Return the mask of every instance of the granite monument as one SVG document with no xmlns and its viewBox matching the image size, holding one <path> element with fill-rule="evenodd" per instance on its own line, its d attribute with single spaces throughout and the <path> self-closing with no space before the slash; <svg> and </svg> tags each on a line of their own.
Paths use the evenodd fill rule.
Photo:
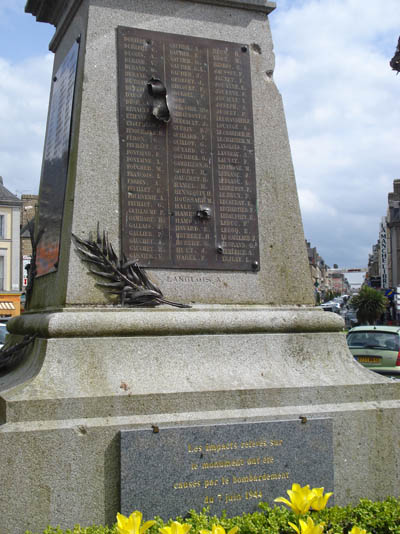
<svg viewBox="0 0 400 534">
<path fill-rule="evenodd" d="M 355 362 L 348 351 L 340 317 L 315 308 L 282 100 L 273 78 L 274 56 L 268 17 L 280 15 L 273 2 L 263 0 L 28 0 L 25 11 L 56 28 L 50 47 L 55 55 L 36 229 L 43 233 L 37 249 L 37 270 L 28 311 L 8 324 L 13 342 L 32 336 L 19 364 L 0 376 L 0 471 L 3 490 L 0 495 L 1 534 L 18 534 L 52 525 L 114 523 L 116 512 L 136 506 L 133 478 L 139 471 L 138 438 L 162 444 L 173 435 L 194 448 L 231 443 L 264 443 L 265 435 L 249 436 L 254 425 L 267 425 L 277 443 L 291 432 L 313 437 L 319 425 L 325 425 L 315 441 L 327 465 L 324 473 L 310 467 L 307 448 L 288 447 L 287 467 L 266 445 L 254 454 L 227 453 L 213 468 L 219 476 L 186 478 L 184 464 L 169 463 L 163 482 L 168 504 L 181 490 L 182 499 L 161 511 L 144 502 L 146 514 L 175 513 L 180 505 L 202 506 L 207 496 L 211 511 L 221 509 L 221 499 L 230 515 L 282 492 L 294 482 L 321 485 L 334 492 L 337 505 L 363 497 L 378 498 L 398 492 L 400 421 L 400 385 L 367 371 Z M 129 307 L 104 286 L 104 277 L 89 271 L 75 242 L 89 240 L 90 232 L 94 241 L 105 244 L 103 254 L 115 269 L 140 277 L 142 266 L 150 283 L 141 282 L 147 296 L 157 286 L 166 299 L 191 307 L 181 309 L 169 306 Z M 215 465 L 196 450 L 192 464 Z M 224 476 L 232 485 L 227 492 L 216 491 Z M 233 490 L 233 479 L 244 481 L 240 491 Z M 293 469 L 295 454 L 305 469 Z"/>
</svg>

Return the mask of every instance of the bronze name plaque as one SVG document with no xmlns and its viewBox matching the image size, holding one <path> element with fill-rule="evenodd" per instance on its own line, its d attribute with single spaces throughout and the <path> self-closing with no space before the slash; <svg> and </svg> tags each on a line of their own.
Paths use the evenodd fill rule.
<svg viewBox="0 0 400 534">
<path fill-rule="evenodd" d="M 259 267 L 259 253 L 251 79 L 249 50 L 247 45 L 123 27 L 118 27 L 118 71 L 121 172 L 122 249 L 127 257 L 138 259 L 143 266 L 153 268 L 176 268 L 257 271 Z"/>
<path fill-rule="evenodd" d="M 59 256 L 60 240 L 68 167 L 70 143 L 71 124 L 79 48 L 79 39 L 73 45 L 58 69 L 52 81 L 51 96 L 42 170 L 39 206 L 39 229 L 45 230 L 38 244 L 36 260 L 37 276 L 44 275 L 57 270 Z"/>
</svg>

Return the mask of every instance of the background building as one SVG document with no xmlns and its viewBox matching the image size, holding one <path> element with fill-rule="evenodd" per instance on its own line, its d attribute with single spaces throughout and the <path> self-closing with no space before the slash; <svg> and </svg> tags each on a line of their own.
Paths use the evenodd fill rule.
<svg viewBox="0 0 400 534">
<path fill-rule="evenodd" d="M 388 287 L 396 287 L 400 285 L 400 180 L 396 179 L 393 183 L 393 192 L 388 194 L 388 204 L 386 220 L 387 226 L 387 243 L 389 251 L 388 256 L 389 264 L 388 271 L 389 278 L 388 283 Z"/>
<path fill-rule="evenodd" d="M 2 177 L 0 177 L 0 291 L 19 291 L 20 287 L 20 220 L 21 200 L 4 187 Z"/>
<path fill-rule="evenodd" d="M 393 180 L 393 192 L 388 193 L 388 204 L 386 217 L 382 217 L 379 228 L 377 243 L 372 248 L 372 252 L 369 256 L 368 267 L 368 283 L 373 287 L 385 289 L 390 288 L 395 288 L 400 286 L 400 179 Z"/>
<path fill-rule="evenodd" d="M 35 216 L 38 204 L 38 195 L 29 195 L 23 194 L 21 197 L 22 206 L 21 215 L 21 258 L 22 262 L 21 267 L 21 281 L 20 281 L 22 290 L 24 290 L 27 284 L 27 273 L 26 266 L 31 264 L 32 248 L 30 234 L 27 223 L 36 217 Z"/>
<path fill-rule="evenodd" d="M 368 268 L 367 277 L 368 285 L 377 288 L 381 287 L 381 280 L 379 267 L 380 245 L 379 239 L 376 244 L 372 246 L 372 251 L 369 255 L 368 262 Z"/>
<path fill-rule="evenodd" d="M 4 187 L 3 180 L 0 176 L 0 317 L 8 317 L 20 314 L 20 231 L 20 220 L 21 200 Z"/>
<path fill-rule="evenodd" d="M 328 273 L 329 283 L 331 290 L 339 295 L 349 295 L 351 292 L 351 288 L 349 283 L 345 275 L 342 270 L 338 269 L 328 269 Z"/>
<path fill-rule="evenodd" d="M 307 252 L 309 261 L 310 271 L 315 292 L 316 302 L 322 301 L 327 293 L 331 288 L 330 281 L 328 277 L 328 267 L 323 259 L 318 253 L 316 247 L 312 247 L 310 242 L 306 241 Z"/>
<path fill-rule="evenodd" d="M 383 290 L 390 302 L 390 313 L 393 320 L 400 321 L 400 179 L 393 180 L 393 192 L 388 193 L 388 203 L 386 217 L 382 217 L 379 228 L 377 243 L 372 248 L 372 252 L 369 256 L 367 279 L 367 283 L 372 287 Z"/>
</svg>

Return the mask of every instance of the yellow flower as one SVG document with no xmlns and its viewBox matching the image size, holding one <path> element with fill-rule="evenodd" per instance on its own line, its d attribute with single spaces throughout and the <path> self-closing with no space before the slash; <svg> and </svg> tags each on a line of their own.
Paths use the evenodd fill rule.
<svg viewBox="0 0 400 534">
<path fill-rule="evenodd" d="M 142 519 L 142 513 L 138 511 L 134 511 L 129 517 L 129 518 L 119 513 L 117 515 L 117 534 L 144 534 L 151 526 L 155 524 L 155 520 L 145 522 L 142 526 L 140 526 Z"/>
<path fill-rule="evenodd" d="M 300 525 L 300 529 L 294 524 L 290 522 L 289 521 L 289 525 L 298 533 L 296 534 L 321 534 L 323 533 L 324 523 L 321 523 L 315 526 L 313 521 L 309 516 L 307 519 L 307 523 L 301 519 L 299 521 Z"/>
<path fill-rule="evenodd" d="M 187 534 L 191 527 L 191 525 L 187 524 L 182 524 L 176 521 L 171 522 L 171 526 L 167 526 L 159 529 L 160 534 Z"/>
<path fill-rule="evenodd" d="M 309 485 L 302 487 L 298 484 L 294 483 L 291 490 L 286 490 L 290 498 L 290 502 L 286 498 L 280 497 L 274 499 L 274 502 L 282 502 L 288 505 L 292 509 L 294 513 L 298 515 L 302 515 L 308 512 L 310 508 L 312 501 L 315 497 L 315 493 L 310 489 Z"/>
<path fill-rule="evenodd" d="M 329 499 L 333 494 L 332 492 L 326 493 L 325 495 L 323 494 L 324 488 L 313 488 L 312 491 L 315 495 L 315 496 L 311 503 L 311 508 L 314 510 L 319 511 L 323 510 L 326 506 Z"/>
<path fill-rule="evenodd" d="M 353 526 L 352 530 L 348 533 L 351 534 L 366 534 L 366 530 L 361 528 L 357 526 Z"/>
<path fill-rule="evenodd" d="M 225 529 L 220 525 L 212 525 L 212 531 L 206 530 L 204 529 L 200 530 L 200 534 L 226 534 Z M 228 534 L 236 534 L 236 533 L 239 529 L 240 528 L 236 526 L 234 527 L 228 531 Z"/>
</svg>

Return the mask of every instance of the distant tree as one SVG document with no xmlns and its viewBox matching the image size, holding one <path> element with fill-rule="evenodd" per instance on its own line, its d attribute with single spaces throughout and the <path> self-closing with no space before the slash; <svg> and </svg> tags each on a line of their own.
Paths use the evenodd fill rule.
<svg viewBox="0 0 400 534">
<path fill-rule="evenodd" d="M 333 268 L 336 269 L 338 269 L 338 264 L 334 263 L 336 264 L 333 264 Z"/>
<path fill-rule="evenodd" d="M 359 324 L 374 324 L 386 310 L 388 303 L 388 299 L 379 291 L 368 286 L 363 286 L 358 294 L 352 297 L 350 304 L 356 311 Z"/>
<path fill-rule="evenodd" d="M 399 36 L 397 47 L 394 55 L 390 62 L 390 65 L 393 70 L 397 71 L 397 75 L 400 71 L 400 38 Z"/>
</svg>

